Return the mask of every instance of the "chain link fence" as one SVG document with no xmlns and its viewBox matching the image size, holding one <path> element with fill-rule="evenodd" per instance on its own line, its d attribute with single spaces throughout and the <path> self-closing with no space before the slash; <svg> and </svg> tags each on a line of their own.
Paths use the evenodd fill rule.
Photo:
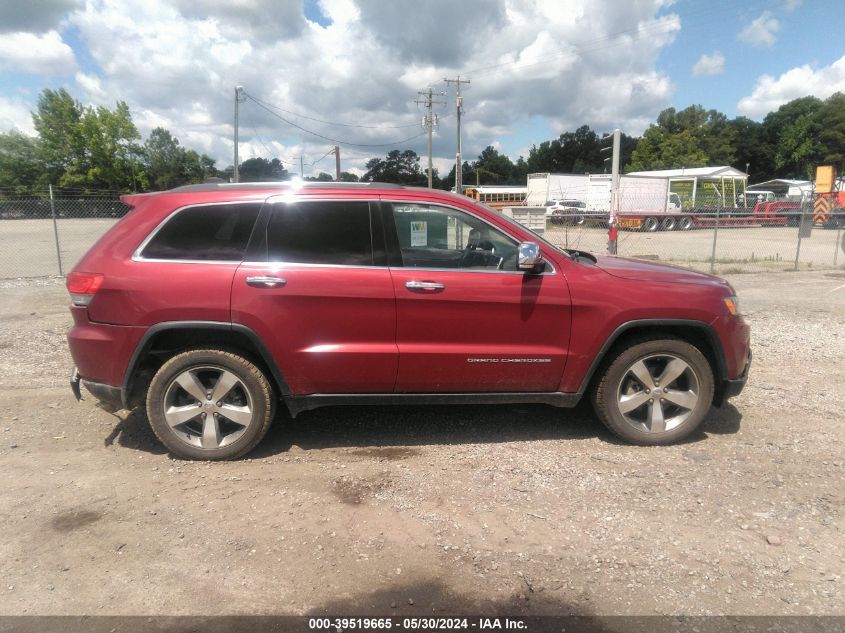
<svg viewBox="0 0 845 633">
<path fill-rule="evenodd" d="M 66 274 L 99 237 L 131 208 L 121 201 L 119 191 L 91 191 L 45 187 L 32 188 L 0 189 L 0 279 L 39 277 Z"/>
<path fill-rule="evenodd" d="M 649 200 L 629 200 L 621 200 L 617 234 L 617 255 L 675 264 L 704 272 L 722 274 L 817 269 L 845 268 L 845 245 L 843 239 L 845 211 L 835 207 L 823 217 L 814 214 L 812 199 L 777 203 L 763 207 L 754 206 L 683 208 L 648 211 Z M 566 200 L 536 212 L 545 214 L 545 238 L 557 246 L 600 253 L 608 253 L 608 232 L 609 210 L 590 208 L 573 198 L 568 207 Z"/>
<path fill-rule="evenodd" d="M 629 198 L 620 201 L 617 255 L 675 264 L 717 274 L 817 269 L 845 268 L 844 236 L 845 214 L 841 208 L 833 208 L 824 219 L 814 218 L 813 201 L 775 206 L 766 213 L 756 212 L 754 208 L 734 207 L 689 208 L 649 213 L 646 208 L 650 201 Z M 26 278 L 66 274 L 99 237 L 130 209 L 120 201 L 120 193 L 111 191 L 87 191 L 44 187 L 0 191 L 0 279 Z M 514 217 L 535 229 L 545 227 L 544 237 L 558 246 L 600 253 L 607 253 L 609 212 L 605 209 L 588 208 L 582 201 L 579 206 L 560 205 L 556 208 L 514 207 Z M 524 219 L 529 211 L 535 215 L 530 223 Z"/>
</svg>

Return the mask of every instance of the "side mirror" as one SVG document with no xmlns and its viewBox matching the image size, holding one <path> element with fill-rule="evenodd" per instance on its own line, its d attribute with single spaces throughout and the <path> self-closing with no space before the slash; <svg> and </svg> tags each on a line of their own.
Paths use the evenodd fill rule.
<svg viewBox="0 0 845 633">
<path fill-rule="evenodd" d="M 521 242 L 518 247 L 518 269 L 524 271 L 537 273 L 543 270 L 545 263 L 541 254 L 539 245 L 534 242 Z"/>
</svg>

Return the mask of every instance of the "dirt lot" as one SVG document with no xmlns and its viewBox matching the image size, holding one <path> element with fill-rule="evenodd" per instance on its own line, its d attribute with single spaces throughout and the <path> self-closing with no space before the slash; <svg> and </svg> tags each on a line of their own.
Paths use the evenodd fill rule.
<svg viewBox="0 0 845 633">
<path fill-rule="evenodd" d="M 570 412 L 539 406 L 324 409 L 303 414 L 294 421 L 281 414 L 263 445 L 246 459 L 232 463 L 177 462 L 162 450 L 140 414 L 116 417 L 96 408 L 90 399 L 77 405 L 65 383 L 70 363 L 63 336 L 69 321 L 64 290 L 58 281 L 0 282 L 0 478 L 0 567 L 0 614 L 95 614 L 370 613 L 398 615 L 490 611 L 513 614 L 845 614 L 845 476 L 845 388 L 845 274 L 814 272 L 732 277 L 753 328 L 755 363 L 748 388 L 733 404 L 712 412 L 701 433 L 683 445 L 653 449 L 630 447 L 614 440 L 584 407 Z"/>
</svg>

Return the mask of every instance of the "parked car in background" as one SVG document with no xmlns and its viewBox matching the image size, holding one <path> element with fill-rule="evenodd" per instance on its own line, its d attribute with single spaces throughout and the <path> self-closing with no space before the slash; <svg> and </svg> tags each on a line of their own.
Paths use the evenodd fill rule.
<svg viewBox="0 0 845 633">
<path fill-rule="evenodd" d="M 561 224 L 582 225 L 590 213 L 587 209 L 587 204 L 583 201 L 574 199 L 550 200 L 551 204 L 547 204 L 546 218 L 550 223 Z"/>
</svg>

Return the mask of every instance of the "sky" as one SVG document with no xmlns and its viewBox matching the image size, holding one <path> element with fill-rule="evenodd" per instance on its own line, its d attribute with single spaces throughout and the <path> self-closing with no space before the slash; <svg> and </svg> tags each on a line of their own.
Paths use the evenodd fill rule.
<svg viewBox="0 0 845 633">
<path fill-rule="evenodd" d="M 603 133 L 616 128 L 637 136 L 667 107 L 681 109 L 694 104 L 758 120 L 787 101 L 810 94 L 823 98 L 845 89 L 845 46 L 829 25 L 842 14 L 841 0 L 773 0 L 769 2 L 716 0 L 395 0 L 0 0 L 0 129 L 34 133 L 30 114 L 42 89 L 63 87 L 82 103 L 113 108 L 118 100 L 126 101 L 143 139 L 157 126 L 167 127 L 185 146 L 214 157 L 220 169 L 232 164 L 234 86 L 243 85 L 246 100 L 240 104 L 239 157 L 280 158 L 290 171 L 298 172 L 302 155 L 305 175 L 334 171 L 334 158 L 326 153 L 338 143 L 343 169 L 361 174 L 367 159 L 407 147 L 427 156 L 418 91 L 433 87 L 435 94 L 434 164 L 444 176 L 454 162 L 456 143 L 455 87 L 443 78 L 464 78 L 462 134 L 464 160 L 473 160 L 488 144 L 515 159 L 539 143 L 586 124 Z"/>
</svg>

